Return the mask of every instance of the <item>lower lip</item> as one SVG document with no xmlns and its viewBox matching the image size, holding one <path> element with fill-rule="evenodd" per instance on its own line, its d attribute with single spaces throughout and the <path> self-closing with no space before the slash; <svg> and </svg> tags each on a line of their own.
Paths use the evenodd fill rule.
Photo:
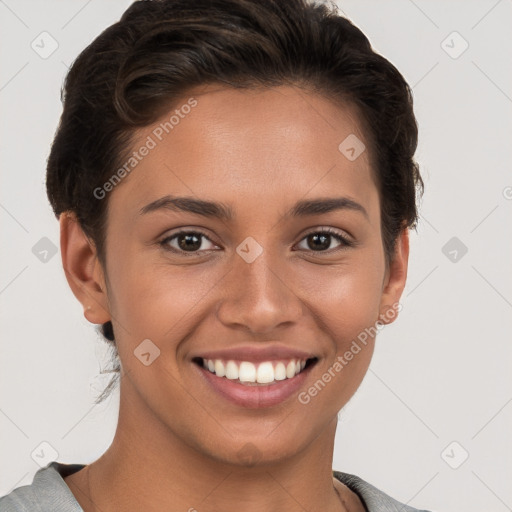
<svg viewBox="0 0 512 512">
<path fill-rule="evenodd" d="M 293 378 L 275 382 L 271 384 L 256 386 L 240 384 L 238 381 L 228 379 L 224 377 L 220 377 L 195 363 L 193 363 L 202 376 L 212 388 L 215 391 L 229 401 L 239 406 L 249 408 L 261 408 L 274 406 L 283 402 L 289 398 L 301 388 L 311 369 L 315 365 L 310 365 L 303 370 Z"/>
</svg>

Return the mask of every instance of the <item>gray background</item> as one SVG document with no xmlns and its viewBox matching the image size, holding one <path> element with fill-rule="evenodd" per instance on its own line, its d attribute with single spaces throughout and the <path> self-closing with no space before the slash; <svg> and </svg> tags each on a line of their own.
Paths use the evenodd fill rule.
<svg viewBox="0 0 512 512">
<path fill-rule="evenodd" d="M 401 501 L 438 511 L 512 511 L 511 463 L 512 383 L 511 371 L 512 243 L 509 232 L 512 213 L 512 176 L 510 169 L 512 90 L 511 1 L 352 1 L 338 2 L 343 13 L 366 33 L 375 49 L 396 65 L 413 88 L 420 133 L 419 160 L 426 187 L 418 233 L 412 232 L 409 274 L 399 319 L 379 333 L 375 355 L 364 383 L 340 415 L 333 468 L 359 475 Z M 67 68 L 82 49 L 123 13 L 129 1 L 0 1 L 0 102 L 1 120 L 0 145 L 1 172 L 0 207 L 2 258 L 0 285 L 0 496 L 30 482 L 37 469 L 51 460 L 86 464 L 98 458 L 111 443 L 117 419 L 118 394 L 97 407 L 92 402 L 105 382 L 97 373 L 107 363 L 105 345 L 85 318 L 64 277 L 58 251 L 59 231 L 44 190 L 45 164 L 61 110 L 59 92 Z M 44 59 L 39 54 L 52 49 L 52 38 L 59 47 Z M 54 244 L 57 254 L 41 252 Z"/>
</svg>

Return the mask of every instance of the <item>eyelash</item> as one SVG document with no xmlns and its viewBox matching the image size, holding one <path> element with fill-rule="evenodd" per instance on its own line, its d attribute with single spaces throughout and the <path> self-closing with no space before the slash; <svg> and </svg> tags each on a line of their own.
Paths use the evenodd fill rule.
<svg viewBox="0 0 512 512">
<path fill-rule="evenodd" d="M 300 242 L 311 235 L 318 234 L 325 234 L 331 236 L 343 245 L 336 248 L 325 251 L 316 251 L 310 250 L 306 252 L 321 253 L 330 253 L 334 252 L 355 246 L 355 243 L 348 239 L 344 236 L 330 228 L 326 228 L 320 230 L 312 231 L 304 235 Z M 187 252 L 182 250 L 179 250 L 169 246 L 169 242 L 180 235 L 187 234 L 192 234 L 199 235 L 207 239 L 211 242 L 214 243 L 206 234 L 199 230 L 182 230 L 160 241 L 159 244 L 164 250 L 180 254 L 182 254 L 187 257 L 192 257 L 197 255 L 204 251 Z"/>
</svg>

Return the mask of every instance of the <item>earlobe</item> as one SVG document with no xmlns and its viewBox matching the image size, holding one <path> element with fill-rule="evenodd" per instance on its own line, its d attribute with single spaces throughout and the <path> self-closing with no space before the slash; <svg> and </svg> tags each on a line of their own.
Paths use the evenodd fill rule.
<svg viewBox="0 0 512 512">
<path fill-rule="evenodd" d="M 404 227 L 396 241 L 394 255 L 387 270 L 381 299 L 379 317 L 378 321 L 382 324 L 390 324 L 395 320 L 401 308 L 399 301 L 405 287 L 407 277 L 409 250 L 409 231 L 407 227 Z"/>
<path fill-rule="evenodd" d="M 60 239 L 62 262 L 67 281 L 73 293 L 83 306 L 85 319 L 95 324 L 101 324 L 110 320 L 110 316 L 104 276 L 94 244 L 90 241 L 83 231 L 74 213 L 70 212 L 63 212 L 60 216 Z"/>
</svg>

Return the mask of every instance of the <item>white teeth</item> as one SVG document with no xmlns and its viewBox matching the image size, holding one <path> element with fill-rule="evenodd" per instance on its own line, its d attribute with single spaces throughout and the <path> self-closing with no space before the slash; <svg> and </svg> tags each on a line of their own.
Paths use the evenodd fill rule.
<svg viewBox="0 0 512 512">
<path fill-rule="evenodd" d="M 229 379 L 234 380 L 238 379 L 239 373 L 237 364 L 233 361 L 228 361 L 227 365 L 226 366 L 226 372 L 225 377 Z"/>
<path fill-rule="evenodd" d="M 286 377 L 288 378 L 292 378 L 295 374 L 296 366 L 295 361 L 290 361 L 287 366 L 286 369 Z"/>
<path fill-rule="evenodd" d="M 292 378 L 303 370 L 306 365 L 306 360 L 291 360 L 286 364 L 280 361 L 276 363 L 269 361 L 259 363 L 257 366 L 252 362 L 244 361 L 238 363 L 232 360 L 226 362 L 219 360 L 203 359 L 203 367 L 219 377 L 225 377 L 231 380 L 238 380 L 242 382 L 265 384 Z"/>
<path fill-rule="evenodd" d="M 218 360 L 216 360 L 214 364 L 214 366 L 215 374 L 220 377 L 222 377 L 226 374 L 224 365 L 222 361 Z"/>
<path fill-rule="evenodd" d="M 265 362 L 258 365 L 257 376 L 257 383 L 269 383 L 274 381 L 274 370 L 273 366 L 271 362 Z"/>
<path fill-rule="evenodd" d="M 274 376 L 275 380 L 283 380 L 287 378 L 286 375 L 286 369 L 285 365 L 281 362 L 279 362 L 276 366 L 274 370 Z"/>
<path fill-rule="evenodd" d="M 254 364 L 249 362 L 241 362 L 239 368 L 239 375 L 238 377 L 240 381 L 245 382 L 256 382 L 256 368 Z"/>
</svg>

